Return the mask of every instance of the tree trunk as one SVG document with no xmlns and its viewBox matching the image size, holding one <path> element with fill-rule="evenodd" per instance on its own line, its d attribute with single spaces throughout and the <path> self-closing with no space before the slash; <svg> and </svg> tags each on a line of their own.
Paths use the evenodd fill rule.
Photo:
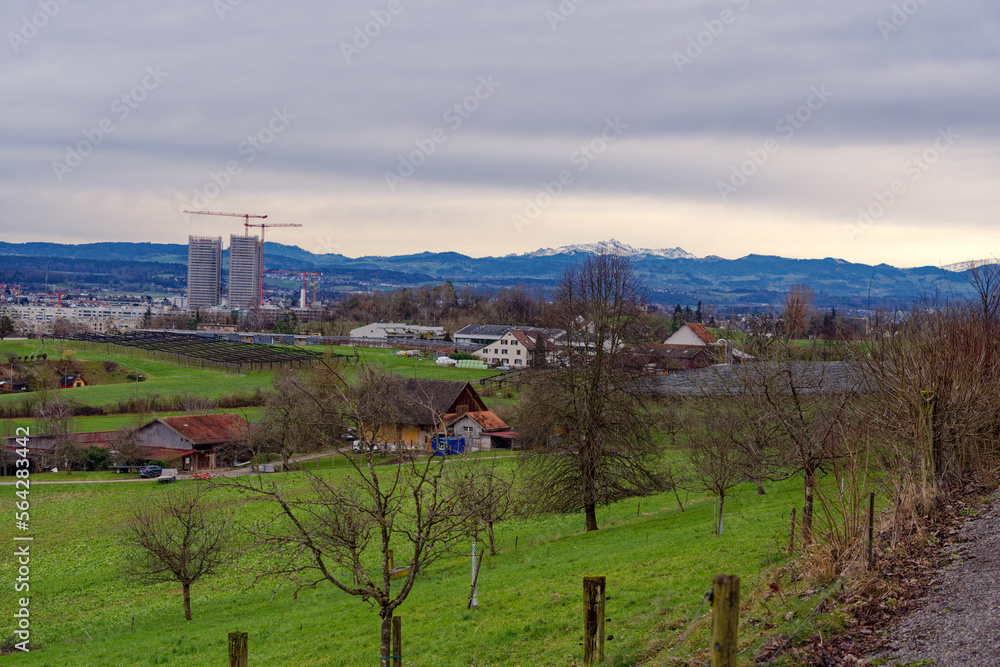
<svg viewBox="0 0 1000 667">
<path fill-rule="evenodd" d="M 586 533 L 598 529 L 596 517 L 596 505 L 591 503 L 585 506 L 586 523 L 585 528 Z"/>
<path fill-rule="evenodd" d="M 190 584 L 184 582 L 183 587 L 183 601 L 184 605 L 185 617 L 188 622 L 192 620 L 190 600 Z"/>
<path fill-rule="evenodd" d="M 490 555 L 496 555 L 495 542 L 495 538 L 493 526 L 493 521 L 487 522 L 487 527 L 488 539 L 490 551 Z"/>
<path fill-rule="evenodd" d="M 807 548 L 811 542 L 812 536 L 813 500 L 814 492 L 815 476 L 814 471 L 811 467 L 807 466 L 804 472 L 805 479 L 804 488 L 804 503 L 802 521 L 803 544 Z"/>
<path fill-rule="evenodd" d="M 679 497 L 678 489 L 676 483 L 671 486 L 673 486 L 673 491 L 679 507 L 682 512 L 685 511 L 684 507 Z"/>
<path fill-rule="evenodd" d="M 718 499 L 718 510 L 716 528 L 715 532 L 718 536 L 723 534 L 723 518 L 724 504 L 725 498 L 724 493 L 720 493 Z"/>
<path fill-rule="evenodd" d="M 766 492 L 762 483 L 759 479 L 756 483 L 757 485 L 757 494 L 760 495 L 764 495 L 767 493 Z"/>
<path fill-rule="evenodd" d="M 381 613 L 380 644 L 380 667 L 391 667 L 392 645 L 392 610 L 383 610 Z"/>
</svg>

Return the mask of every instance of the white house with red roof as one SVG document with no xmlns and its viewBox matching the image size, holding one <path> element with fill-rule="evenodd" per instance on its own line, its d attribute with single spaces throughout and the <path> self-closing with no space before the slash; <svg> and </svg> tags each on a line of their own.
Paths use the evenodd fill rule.
<svg viewBox="0 0 1000 667">
<path fill-rule="evenodd" d="M 496 448 L 511 449 L 518 434 L 493 412 L 488 410 L 476 411 L 468 411 L 461 409 L 457 412 L 444 415 L 443 419 L 445 427 L 455 436 L 464 437 L 466 441 L 466 452 L 484 451 Z"/>
<path fill-rule="evenodd" d="M 516 370 L 525 368 L 531 365 L 531 360 L 534 354 L 536 341 L 539 335 L 546 341 L 546 331 L 541 329 L 512 329 L 495 341 L 472 353 L 487 363 L 495 365 L 507 365 Z M 555 351 L 550 344 L 546 346 L 546 356 L 551 360 Z"/>
<path fill-rule="evenodd" d="M 696 346 L 704 346 L 716 344 L 718 342 L 715 336 L 701 323 L 687 323 L 675 332 L 662 343 L 669 345 Z"/>
</svg>

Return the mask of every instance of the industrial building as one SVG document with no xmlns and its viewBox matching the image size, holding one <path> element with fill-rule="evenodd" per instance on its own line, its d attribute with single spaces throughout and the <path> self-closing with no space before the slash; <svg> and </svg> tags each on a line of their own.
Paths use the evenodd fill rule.
<svg viewBox="0 0 1000 667">
<path fill-rule="evenodd" d="M 187 283 L 188 307 L 192 309 L 214 307 L 220 305 L 222 265 L 222 237 L 197 236 L 191 235 L 189 241 L 188 276 Z"/>
</svg>

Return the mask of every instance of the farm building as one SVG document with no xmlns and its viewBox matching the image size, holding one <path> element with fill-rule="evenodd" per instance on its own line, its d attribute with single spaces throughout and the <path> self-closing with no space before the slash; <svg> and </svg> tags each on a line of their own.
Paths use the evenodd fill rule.
<svg viewBox="0 0 1000 667">
<path fill-rule="evenodd" d="M 87 385 L 86 381 L 82 375 L 74 375 L 66 374 L 61 376 L 60 381 L 60 389 L 83 387 Z"/>
<path fill-rule="evenodd" d="M 145 424 L 137 429 L 138 444 L 155 459 L 178 460 L 178 469 L 194 471 L 216 468 L 216 450 L 222 446 L 245 439 L 250 425 L 244 418 L 234 414 L 209 414 L 159 418 Z"/>
<path fill-rule="evenodd" d="M 240 441 L 246 437 L 248 422 L 236 414 L 211 414 L 207 415 L 193 415 L 155 419 L 136 429 L 137 445 L 147 460 L 176 461 L 179 469 L 190 471 L 203 470 L 215 468 L 216 451 L 221 446 Z M 53 465 L 61 466 L 56 455 L 62 441 L 69 440 L 82 448 L 94 446 L 114 451 L 128 434 L 129 430 L 118 430 L 51 435 L 31 436 L 28 442 L 28 448 L 36 466 L 45 467 Z M 5 448 L 9 451 L 19 448 L 16 438 L 10 437 L 4 440 Z"/>
<path fill-rule="evenodd" d="M 397 444 L 408 449 L 431 450 L 430 436 L 442 430 L 445 415 L 460 412 L 487 411 L 486 405 L 469 382 L 459 381 L 416 379 L 409 378 L 394 383 L 389 390 L 392 395 L 373 395 L 369 403 L 363 401 L 360 411 L 371 415 L 369 423 L 377 425 L 373 440 L 387 444 Z"/>
<path fill-rule="evenodd" d="M 517 436 L 504 421 L 491 411 L 487 410 L 479 411 L 466 411 L 462 408 L 458 412 L 444 415 L 444 426 L 456 436 L 464 437 L 466 441 L 466 452 L 484 451 L 496 448 L 511 449 Z"/>
<path fill-rule="evenodd" d="M 686 323 L 664 341 L 664 345 L 698 346 L 698 347 L 716 344 L 718 339 L 702 324 L 698 323 Z"/>
</svg>

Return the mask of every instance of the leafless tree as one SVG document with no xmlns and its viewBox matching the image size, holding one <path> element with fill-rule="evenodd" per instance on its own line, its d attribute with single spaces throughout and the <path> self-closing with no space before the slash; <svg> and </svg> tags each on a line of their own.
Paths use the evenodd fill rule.
<svg viewBox="0 0 1000 667">
<path fill-rule="evenodd" d="M 786 295 L 783 316 L 787 338 L 795 338 L 801 334 L 807 322 L 809 313 L 814 301 L 814 291 L 804 284 L 798 284 L 791 287 Z"/>
<path fill-rule="evenodd" d="M 701 399 L 692 408 L 689 418 L 683 422 L 689 444 L 685 452 L 688 460 L 690 472 L 688 478 L 696 488 L 713 494 L 716 498 L 714 533 L 719 535 L 723 534 L 723 521 L 726 495 L 733 489 L 747 480 L 748 461 L 745 449 L 740 445 L 739 432 L 741 427 L 740 418 L 732 403 L 724 399 Z"/>
<path fill-rule="evenodd" d="M 73 412 L 72 407 L 65 401 L 58 397 L 44 403 L 37 408 L 35 414 L 35 433 L 40 436 L 51 436 L 55 442 L 54 453 L 56 464 L 65 467 L 67 474 L 71 474 L 72 468 L 81 464 L 83 460 L 84 450 L 72 436 Z"/>
<path fill-rule="evenodd" d="M 1000 263 L 995 260 L 988 262 L 975 262 L 970 265 L 965 275 L 967 281 L 973 289 L 979 303 L 979 310 L 984 322 L 996 322 L 1000 316 Z"/>
<path fill-rule="evenodd" d="M 344 390 L 343 381 L 334 365 L 322 365 L 296 370 L 286 370 L 276 373 L 273 385 L 274 391 L 268 394 L 261 414 L 250 426 L 246 446 L 253 453 L 269 453 L 281 455 L 285 471 L 289 468 L 292 455 L 314 451 L 335 442 L 337 436 L 342 432 L 344 417 L 340 410 L 340 397 Z"/>
<path fill-rule="evenodd" d="M 628 331 L 641 312 L 644 300 L 641 287 L 627 257 L 611 255 L 589 256 L 583 263 L 567 271 L 557 289 L 552 309 L 552 323 L 567 332 L 564 341 L 555 347 L 560 360 L 550 368 L 537 371 L 520 403 L 519 429 L 531 455 L 521 458 L 526 489 L 530 491 L 535 508 L 546 511 L 585 511 L 585 530 L 597 530 L 596 506 L 662 490 L 660 447 L 653 434 L 648 413 L 646 388 L 619 360 L 628 353 Z"/>
<path fill-rule="evenodd" d="M 942 491 L 961 487 L 976 479 L 979 471 L 992 468 L 1000 455 L 996 444 L 1000 411 L 996 388 L 1000 382 L 1000 321 L 987 319 L 990 297 L 977 305 L 929 304 L 874 330 L 872 342 L 856 350 L 851 363 L 862 377 L 869 396 L 861 417 L 875 432 L 879 440 L 885 443 L 881 459 L 896 472 L 903 489 L 915 490 L 922 510 L 928 511 Z M 897 505 L 907 500 L 897 495 Z"/>
<path fill-rule="evenodd" d="M 210 486 L 196 485 L 171 492 L 152 500 L 141 501 L 129 509 L 124 540 L 127 550 L 125 572 L 144 581 L 153 582 L 178 582 L 182 587 L 185 618 L 191 621 L 190 586 L 199 580 L 216 572 L 232 558 L 234 539 L 232 512 L 209 504 L 207 497 L 212 490 Z"/>
<path fill-rule="evenodd" d="M 767 428 L 789 474 L 802 472 L 804 480 L 802 524 L 803 542 L 808 545 L 812 539 L 812 522 L 816 480 L 822 466 L 834 458 L 839 440 L 838 430 L 853 393 L 853 387 L 840 381 L 828 365 L 820 364 L 803 364 L 780 359 L 739 365 L 737 390 L 755 416 L 758 428 Z"/>
<path fill-rule="evenodd" d="M 510 519 L 519 512 L 519 495 L 516 488 L 516 478 L 508 467 L 500 468 L 494 460 L 462 466 L 456 486 L 459 498 L 463 503 L 462 513 L 469 517 L 475 535 L 481 527 L 486 531 L 491 556 L 496 554 L 494 524 Z"/>
<path fill-rule="evenodd" d="M 130 469 L 135 466 L 141 465 L 147 458 L 146 453 L 140 445 L 137 429 L 133 428 L 127 428 L 118 432 L 112 444 L 113 450 L 113 460 L 119 465 L 129 466 Z"/>
<path fill-rule="evenodd" d="M 274 510 L 270 518 L 252 529 L 262 549 L 259 578 L 281 576 L 289 578 L 297 590 L 327 582 L 346 593 L 377 604 L 379 610 L 382 666 L 389 667 L 391 622 L 396 609 L 406 600 L 417 578 L 443 555 L 452 552 L 455 543 L 474 533 L 477 518 L 467 511 L 471 501 L 462 495 L 470 492 L 465 464 L 448 464 L 439 457 L 398 457 L 393 465 L 377 465 L 372 447 L 349 459 L 352 468 L 346 478 L 308 474 L 309 493 L 284 488 L 276 478 L 235 478 L 220 483 L 239 488 L 252 499 L 269 503 Z M 332 380 L 322 389 L 340 397 L 341 428 L 353 428 L 364 440 L 385 449 L 396 443 L 396 429 L 399 419 L 401 380 L 359 367 L 359 379 L 352 385 Z"/>
</svg>

